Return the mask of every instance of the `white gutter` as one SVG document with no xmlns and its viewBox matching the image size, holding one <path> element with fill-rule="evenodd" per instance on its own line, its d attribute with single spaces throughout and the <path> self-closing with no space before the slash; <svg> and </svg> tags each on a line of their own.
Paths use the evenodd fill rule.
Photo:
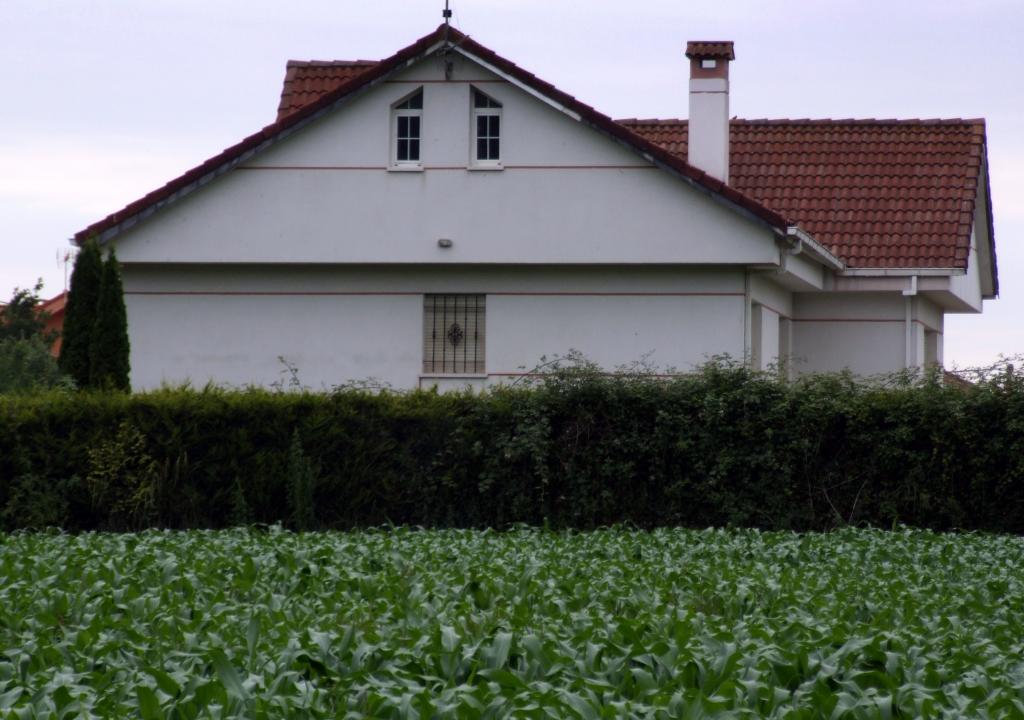
<svg viewBox="0 0 1024 720">
<path fill-rule="evenodd" d="M 965 275 L 966 270 L 958 268 L 846 268 L 839 275 L 850 277 L 942 277 Z"/>
<path fill-rule="evenodd" d="M 792 244 L 790 254 L 796 255 L 805 250 L 829 268 L 838 271 L 842 271 L 846 268 L 845 263 L 819 243 L 810 235 L 797 226 L 788 226 L 784 235 Z"/>
</svg>

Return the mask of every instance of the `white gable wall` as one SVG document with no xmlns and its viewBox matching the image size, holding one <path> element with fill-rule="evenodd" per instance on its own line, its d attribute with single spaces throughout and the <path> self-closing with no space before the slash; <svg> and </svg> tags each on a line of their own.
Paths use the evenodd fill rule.
<svg viewBox="0 0 1024 720">
<path fill-rule="evenodd" d="M 743 264 L 779 261 L 771 231 L 653 165 L 616 142 L 584 126 L 514 86 L 460 60 L 451 82 L 444 82 L 439 64 L 432 58 L 388 82 L 381 83 L 186 198 L 162 210 L 116 239 L 118 254 L 126 265 L 137 262 L 476 263 Z M 424 94 L 422 172 L 390 171 L 390 105 L 422 86 Z M 471 94 L 473 83 L 502 103 L 503 170 L 469 170 Z M 452 239 L 452 249 L 438 249 L 438 238 Z"/>
</svg>

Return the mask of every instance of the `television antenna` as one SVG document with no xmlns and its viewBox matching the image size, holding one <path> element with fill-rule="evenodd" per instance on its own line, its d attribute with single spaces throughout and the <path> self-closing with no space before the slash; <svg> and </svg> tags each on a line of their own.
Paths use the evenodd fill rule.
<svg viewBox="0 0 1024 720">
<path fill-rule="evenodd" d="M 442 12 L 445 25 L 443 50 L 444 60 L 444 71 L 446 80 L 450 80 L 453 72 L 453 64 L 448 56 L 451 46 L 449 37 L 450 23 L 452 15 L 452 11 L 449 6 L 449 0 L 445 0 L 445 6 Z"/>
</svg>

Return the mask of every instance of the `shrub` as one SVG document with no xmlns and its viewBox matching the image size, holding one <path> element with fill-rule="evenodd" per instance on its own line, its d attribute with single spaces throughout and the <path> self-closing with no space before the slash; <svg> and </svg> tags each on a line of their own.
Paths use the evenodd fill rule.
<svg viewBox="0 0 1024 720">
<path fill-rule="evenodd" d="M 293 526 L 298 530 L 313 530 L 316 524 L 314 503 L 315 473 L 312 464 L 303 451 L 300 438 L 297 429 L 292 434 L 291 443 L 288 450 L 286 476 L 289 504 L 291 514 L 290 519 Z"/>
<path fill-rule="evenodd" d="M 582 529 L 623 522 L 641 526 L 744 526 L 799 530 L 900 523 L 936 529 L 960 528 L 1024 534 L 1024 376 L 1017 370 L 999 372 L 965 389 L 922 378 L 889 386 L 861 382 L 848 375 L 814 376 L 789 384 L 719 360 L 692 374 L 661 380 L 641 376 L 609 377 L 584 366 L 564 367 L 526 387 L 499 388 L 482 395 L 345 391 L 330 393 L 166 389 L 146 394 L 101 393 L 13 395 L 0 398 L 0 509 L 30 481 L 60 489 L 62 479 L 83 475 L 85 489 L 67 488 L 67 527 L 124 529 L 156 524 L 177 528 L 282 522 L 303 529 L 381 525 L 504 527 L 518 523 Z"/>
</svg>

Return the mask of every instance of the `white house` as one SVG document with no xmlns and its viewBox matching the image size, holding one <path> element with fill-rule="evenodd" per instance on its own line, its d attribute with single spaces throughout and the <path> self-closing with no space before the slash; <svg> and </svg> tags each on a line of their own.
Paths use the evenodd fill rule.
<svg viewBox="0 0 1024 720">
<path fill-rule="evenodd" d="M 690 42 L 690 120 L 612 120 L 445 25 L 381 62 L 289 63 L 277 121 L 74 237 L 115 245 L 123 267 L 131 346 L 132 384 L 137 390 L 169 383 L 269 384 L 281 380 L 282 357 L 314 388 L 372 376 L 395 387 L 481 385 L 517 377 L 548 356 L 575 349 L 608 369 L 644 358 L 660 368 L 687 369 L 713 355 L 728 354 L 762 369 L 784 358 L 794 372 L 842 369 L 871 375 L 942 361 L 944 314 L 979 311 L 998 291 L 983 121 L 729 121 L 729 70 L 732 42 Z"/>
</svg>

